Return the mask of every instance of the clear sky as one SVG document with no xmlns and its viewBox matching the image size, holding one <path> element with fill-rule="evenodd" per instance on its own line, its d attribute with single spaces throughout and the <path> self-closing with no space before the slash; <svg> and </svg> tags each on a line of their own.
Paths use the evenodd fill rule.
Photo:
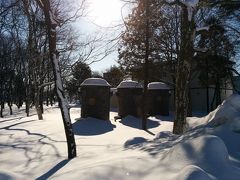
<svg viewBox="0 0 240 180">
<path fill-rule="evenodd" d="M 119 27 L 115 29 L 109 28 L 115 26 L 119 24 L 122 24 L 122 8 L 124 4 L 121 0 L 88 0 L 87 3 L 87 16 L 82 18 L 79 24 L 80 32 L 88 34 L 95 33 L 96 31 L 100 31 L 105 33 L 106 34 L 112 34 L 114 30 L 115 32 L 119 33 L 120 31 Z M 99 71 L 101 72 L 115 64 L 116 64 L 117 56 L 118 54 L 115 50 L 115 52 L 105 58 L 101 61 L 91 64 L 90 66 L 93 71 Z"/>
</svg>

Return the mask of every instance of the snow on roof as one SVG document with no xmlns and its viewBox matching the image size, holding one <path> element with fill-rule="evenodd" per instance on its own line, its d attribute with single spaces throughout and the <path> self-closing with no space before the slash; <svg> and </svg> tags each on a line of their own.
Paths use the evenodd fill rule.
<svg viewBox="0 0 240 180">
<path fill-rule="evenodd" d="M 157 89 L 170 89 L 168 85 L 162 82 L 152 82 L 148 84 L 148 89 L 152 89 L 150 90 Z"/>
<path fill-rule="evenodd" d="M 142 88 L 142 85 L 136 81 L 128 80 L 127 81 L 123 81 L 116 87 L 119 88 Z"/>
<path fill-rule="evenodd" d="M 83 86 L 110 86 L 110 84 L 105 80 L 101 78 L 89 78 L 85 80 L 84 80 L 82 84 L 80 85 Z"/>
</svg>

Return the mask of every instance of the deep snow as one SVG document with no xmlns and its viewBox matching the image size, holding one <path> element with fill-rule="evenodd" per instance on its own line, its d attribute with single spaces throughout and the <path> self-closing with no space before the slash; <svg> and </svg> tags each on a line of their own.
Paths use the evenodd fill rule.
<svg viewBox="0 0 240 180">
<path fill-rule="evenodd" d="M 59 109 L 55 107 L 47 109 L 44 115 L 44 120 L 37 120 L 37 116 L 32 112 L 30 117 L 25 117 L 21 109 L 18 113 L 15 109 L 15 115 L 0 119 L 0 179 L 89 179 L 161 179 L 168 180 L 172 179 L 185 180 L 215 179 L 230 180 L 239 179 L 240 175 L 240 99 L 240 95 L 233 95 L 214 111 L 202 118 L 188 118 L 185 135 L 180 136 L 172 134 L 172 116 L 166 117 L 149 117 L 149 132 L 140 130 L 140 120 L 130 116 L 115 122 L 113 117 L 117 115 L 115 111 L 110 113 L 111 120 L 108 122 L 91 118 L 80 119 L 80 107 L 75 107 L 71 108 L 71 116 L 76 140 L 78 156 L 70 161 L 66 160 L 67 154 L 67 149 L 63 127 Z"/>
</svg>

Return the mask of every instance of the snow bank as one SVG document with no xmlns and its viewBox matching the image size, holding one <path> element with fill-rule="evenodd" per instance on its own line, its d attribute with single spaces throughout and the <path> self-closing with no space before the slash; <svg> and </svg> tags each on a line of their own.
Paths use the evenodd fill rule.
<svg viewBox="0 0 240 180">
<path fill-rule="evenodd" d="M 234 180 L 238 180 L 240 176 L 240 169 L 233 166 L 229 159 L 229 156 L 227 148 L 223 140 L 217 136 L 211 135 L 203 135 L 189 140 L 183 141 L 174 146 L 165 154 L 163 160 L 167 163 L 171 162 L 175 164 L 170 164 L 168 165 L 181 170 L 176 179 L 183 180 L 218 179 L 227 180 L 229 179 Z"/>
<path fill-rule="evenodd" d="M 157 89 L 170 89 L 168 85 L 162 82 L 152 82 L 148 84 L 148 89 L 152 90 Z"/>
<path fill-rule="evenodd" d="M 212 180 L 211 176 L 210 178 L 209 176 L 204 170 L 197 166 L 193 165 L 189 165 L 189 166 L 184 167 L 180 172 L 177 177 L 176 180 Z"/>
<path fill-rule="evenodd" d="M 110 86 L 110 85 L 106 80 L 99 78 L 89 78 L 85 80 L 84 80 L 82 84 L 80 85 L 83 86 Z"/>
<path fill-rule="evenodd" d="M 218 126 L 223 124 L 227 122 L 229 122 L 233 120 L 237 117 L 240 117 L 240 96 L 236 94 L 234 94 L 228 98 L 219 106 L 218 107 L 214 112 L 215 112 L 208 120 L 208 124 L 211 126 Z"/>
<path fill-rule="evenodd" d="M 127 81 L 123 81 L 116 87 L 119 88 L 142 88 L 142 85 L 136 81 L 128 80 Z"/>
<path fill-rule="evenodd" d="M 211 127 L 216 127 L 224 124 L 228 124 L 228 126 L 231 130 L 236 131 L 240 131 L 240 95 L 236 94 L 233 94 L 228 98 L 220 105 L 213 111 L 208 114 L 207 116 L 200 118 L 193 117 L 189 118 L 187 118 L 187 125 L 186 129 L 188 130 L 196 127 L 200 125 L 207 125 Z"/>
<path fill-rule="evenodd" d="M 219 163 L 219 164 L 223 164 L 227 162 L 228 158 L 228 152 L 226 147 L 224 143 L 221 139 L 216 136 L 210 135 L 206 135 L 204 136 L 198 137 L 178 144 L 172 147 L 169 151 L 166 157 L 167 161 L 174 162 L 178 161 L 185 165 L 188 165 L 196 163 L 201 165 L 206 164 L 214 166 Z"/>
</svg>

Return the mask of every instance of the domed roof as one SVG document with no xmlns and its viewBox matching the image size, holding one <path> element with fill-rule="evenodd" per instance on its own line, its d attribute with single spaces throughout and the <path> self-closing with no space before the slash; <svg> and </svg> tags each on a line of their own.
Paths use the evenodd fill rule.
<svg viewBox="0 0 240 180">
<path fill-rule="evenodd" d="M 80 85 L 83 86 L 108 86 L 109 88 L 110 85 L 107 81 L 101 78 L 89 78 L 85 80 L 84 80 L 82 84 Z"/>
<path fill-rule="evenodd" d="M 142 88 L 142 85 L 136 81 L 128 80 L 127 81 L 123 81 L 116 87 L 119 88 Z"/>
<path fill-rule="evenodd" d="M 148 89 L 151 89 L 149 90 L 154 89 L 170 89 L 170 87 L 166 84 L 162 82 L 152 82 L 148 84 Z"/>
</svg>

